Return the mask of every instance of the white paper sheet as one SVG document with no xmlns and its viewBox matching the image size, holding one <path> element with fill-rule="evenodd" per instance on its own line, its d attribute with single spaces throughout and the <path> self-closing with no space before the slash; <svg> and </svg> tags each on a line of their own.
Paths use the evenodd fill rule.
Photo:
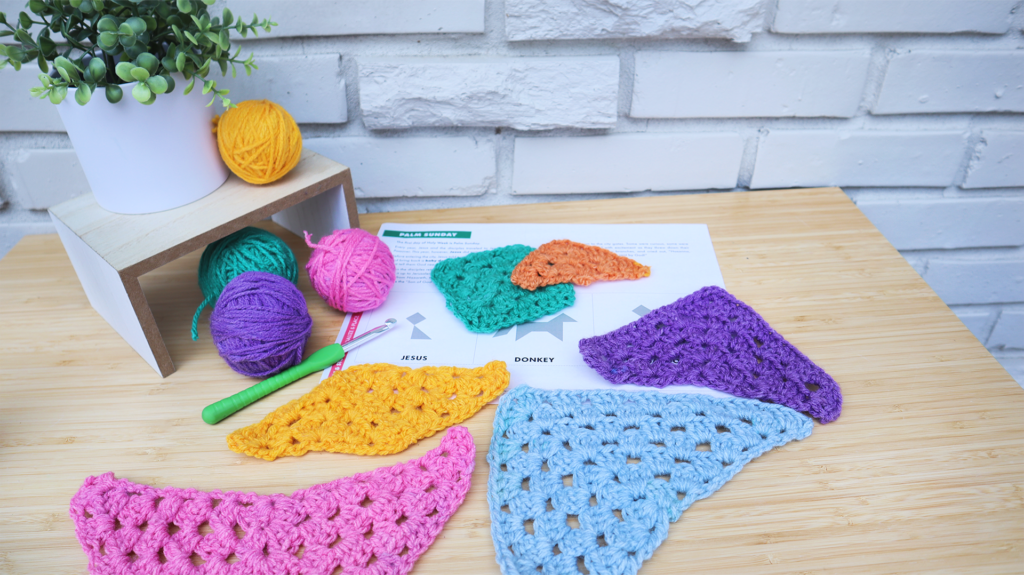
<svg viewBox="0 0 1024 575">
<path fill-rule="evenodd" d="M 341 344 L 393 317 L 399 321 L 391 331 L 353 351 L 343 361 L 324 372 L 324 379 L 343 366 L 378 362 L 413 367 L 448 365 L 474 368 L 495 360 L 505 361 L 511 375 L 511 387 L 522 384 L 544 389 L 610 389 L 641 390 L 650 388 L 609 383 L 584 363 L 578 349 L 578 340 L 611 331 L 634 321 L 646 313 L 709 285 L 725 286 L 706 224 L 433 224 L 427 225 L 383 224 L 378 234 L 395 256 L 397 281 L 384 304 L 375 310 L 346 316 L 337 341 Z M 559 238 L 602 247 L 651 267 L 650 278 L 595 283 L 586 287 L 576 286 L 575 305 L 530 323 L 487 334 L 473 333 L 445 307 L 445 299 L 430 279 L 430 272 L 438 261 L 514 244 L 536 247 Z M 724 393 L 695 386 L 671 386 L 661 391 L 672 393 L 685 392 L 727 397 Z"/>
</svg>

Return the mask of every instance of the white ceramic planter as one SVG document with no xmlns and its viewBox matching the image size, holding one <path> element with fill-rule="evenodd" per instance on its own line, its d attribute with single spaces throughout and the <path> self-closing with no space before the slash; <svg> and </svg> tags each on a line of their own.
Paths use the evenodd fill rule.
<svg viewBox="0 0 1024 575">
<path fill-rule="evenodd" d="M 74 90 L 70 90 L 65 100 L 57 107 L 98 204 L 108 211 L 124 214 L 143 214 L 173 209 L 200 199 L 217 189 L 228 177 L 229 171 L 221 159 L 212 129 L 213 107 L 205 107 L 211 97 L 202 95 L 198 88 L 187 96 L 182 94 L 186 82 L 177 76 L 175 92 L 158 96 L 151 106 L 142 105 L 131 97 L 132 84 L 121 85 L 124 95 L 120 103 L 112 104 L 107 101 L 102 89 L 97 90 L 88 104 L 80 107 L 74 99 Z"/>
</svg>

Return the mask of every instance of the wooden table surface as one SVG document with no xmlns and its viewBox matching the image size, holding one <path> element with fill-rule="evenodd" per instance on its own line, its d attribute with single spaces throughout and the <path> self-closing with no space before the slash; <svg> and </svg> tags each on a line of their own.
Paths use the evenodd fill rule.
<svg viewBox="0 0 1024 575">
<path fill-rule="evenodd" d="M 812 436 L 774 450 L 751 462 L 718 492 L 687 510 L 640 573 L 1024 573 L 1024 392 L 838 188 L 825 189 L 678 196 L 362 215 L 362 227 L 374 233 L 382 222 L 707 223 L 728 290 L 760 313 L 772 326 L 836 379 L 845 395 L 843 414 L 835 423 L 815 426 Z M 112 471 L 119 477 L 150 485 L 282 493 L 419 456 L 439 443 L 439 434 L 391 457 L 364 457 L 319 453 L 267 462 L 228 451 L 224 436 L 314 387 L 317 377 L 311 375 L 213 427 L 200 421 L 201 408 L 252 383 L 229 369 L 218 356 L 204 323 L 198 343 L 189 338 L 190 317 L 202 298 L 196 279 L 199 250 L 141 277 L 144 290 L 179 371 L 162 380 L 89 305 L 56 235 L 26 236 L 0 264 L 0 574 L 80 574 L 88 572 L 68 514 L 68 501 L 87 476 Z M 432 547 L 420 558 L 414 573 L 497 574 L 486 504 L 486 451 L 495 407 L 490 406 L 467 421 L 478 450 L 471 494 Z M 306 295 L 315 326 L 307 351 L 333 342 L 343 317 L 317 297 L 304 273 L 298 285 Z M 283 235 L 303 263 L 310 252 L 298 238 L 269 222 L 266 227 Z"/>
</svg>

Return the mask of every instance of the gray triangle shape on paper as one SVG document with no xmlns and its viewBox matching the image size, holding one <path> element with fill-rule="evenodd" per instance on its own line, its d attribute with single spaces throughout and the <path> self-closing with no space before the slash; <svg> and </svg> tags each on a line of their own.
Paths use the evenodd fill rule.
<svg viewBox="0 0 1024 575">
<path fill-rule="evenodd" d="M 642 305 L 641 305 L 631 310 L 639 316 L 643 316 L 650 312 L 651 310 Z"/>
<path fill-rule="evenodd" d="M 414 326 L 412 334 L 410 339 L 424 339 L 429 340 L 432 339 L 418 328 Z"/>
</svg>

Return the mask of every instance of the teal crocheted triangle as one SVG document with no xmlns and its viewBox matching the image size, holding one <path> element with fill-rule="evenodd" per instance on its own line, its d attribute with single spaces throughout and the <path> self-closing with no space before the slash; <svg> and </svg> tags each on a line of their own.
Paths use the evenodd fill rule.
<svg viewBox="0 0 1024 575">
<path fill-rule="evenodd" d="M 520 385 L 500 399 L 488 459 L 490 469 L 488 496 L 497 561 L 504 575 L 576 575 L 586 570 L 595 575 L 633 575 L 667 537 L 668 527 L 694 502 L 712 495 L 747 463 L 772 448 L 811 435 L 813 420 L 787 407 L 743 399 L 720 399 L 701 395 L 611 391 L 543 391 Z"/>
<path fill-rule="evenodd" d="M 441 261 L 432 270 L 431 279 L 445 297 L 447 308 L 473 332 L 486 333 L 532 321 L 570 306 L 575 302 L 575 292 L 572 284 L 561 284 L 544 287 L 532 291 L 521 288 L 511 282 L 511 274 L 516 265 L 535 249 L 524 245 L 512 245 L 493 250 L 473 253 L 461 258 L 453 258 Z"/>
</svg>

